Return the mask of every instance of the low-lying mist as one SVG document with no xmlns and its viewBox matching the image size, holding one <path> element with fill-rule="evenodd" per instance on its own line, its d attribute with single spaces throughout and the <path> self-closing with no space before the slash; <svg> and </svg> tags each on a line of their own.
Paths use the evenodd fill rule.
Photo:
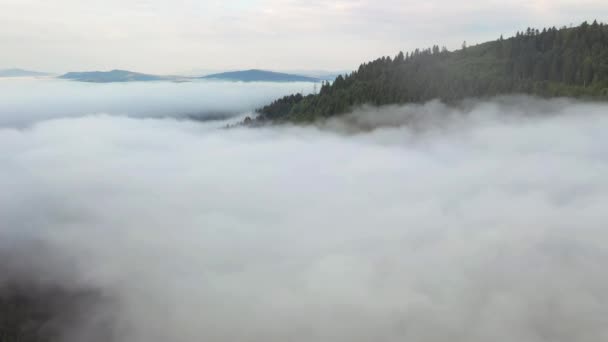
<svg viewBox="0 0 608 342">
<path fill-rule="evenodd" d="M 253 109 L 266 104 L 279 97 L 296 92 L 310 93 L 314 87 L 313 83 L 230 82 L 216 81 L 171 82 L 167 81 L 149 82 L 99 83 L 91 83 L 42 78 L 0 79 L 0 127 L 23 127 L 39 121 L 61 117 L 80 117 L 93 114 L 119 115 L 142 118 L 157 118 L 168 117 L 203 120 L 214 119 L 224 119 Z"/>
<path fill-rule="evenodd" d="M 0 272 L 0 298 L 7 297 L 6 283 L 21 284 L 17 289 L 42 288 L 31 302 L 36 303 L 50 290 L 62 289 L 68 308 L 77 308 L 78 320 L 69 314 L 55 334 L 59 342 L 94 341 L 140 342 L 149 341 L 311 341 L 548 342 L 563 341 L 594 342 L 608 340 L 608 276 L 603 269 L 608 262 L 608 210 L 608 104 L 507 97 L 484 101 L 469 101 L 453 108 L 434 101 L 423 105 L 360 109 L 342 118 L 307 127 L 289 126 L 221 129 L 225 122 L 208 123 L 99 115 L 41 121 L 26 128 L 0 128 L 0 248 L 5 272 Z"/>
</svg>

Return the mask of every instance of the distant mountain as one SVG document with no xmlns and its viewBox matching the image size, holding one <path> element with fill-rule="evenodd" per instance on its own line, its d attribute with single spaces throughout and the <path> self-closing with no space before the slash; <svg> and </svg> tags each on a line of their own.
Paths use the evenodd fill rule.
<svg viewBox="0 0 608 342">
<path fill-rule="evenodd" d="M 252 70 L 228 72 L 208 75 L 200 78 L 205 79 L 211 79 L 232 81 L 255 82 L 320 82 L 321 80 L 317 78 L 291 74 L 281 73 L 269 71 L 252 69 Z"/>
<path fill-rule="evenodd" d="M 306 76 L 318 79 L 322 81 L 334 81 L 337 77 L 341 75 L 345 75 L 349 74 L 352 70 L 337 70 L 333 71 L 319 70 L 295 69 L 293 70 L 285 71 L 283 72 L 294 74 Z"/>
<path fill-rule="evenodd" d="M 60 78 L 84 82 L 104 83 L 117 82 L 147 81 L 170 80 L 172 79 L 169 77 L 152 75 L 122 70 L 114 70 L 105 72 L 101 71 L 79 72 L 70 72 L 58 77 Z"/>
<path fill-rule="evenodd" d="M 118 82 L 151 81 L 158 81 L 162 80 L 179 82 L 184 81 L 190 81 L 194 79 L 223 80 L 228 81 L 259 82 L 321 82 L 323 79 L 299 75 L 259 70 L 252 70 L 218 73 L 200 77 L 172 76 L 163 76 L 146 74 L 123 70 L 114 70 L 110 71 L 68 72 L 58 78 L 86 82 L 103 83 Z"/>
<path fill-rule="evenodd" d="M 49 74 L 41 72 L 32 71 L 15 68 L 11 68 L 13 69 L 4 69 L 0 70 L 0 77 L 29 77 L 48 76 Z"/>
</svg>

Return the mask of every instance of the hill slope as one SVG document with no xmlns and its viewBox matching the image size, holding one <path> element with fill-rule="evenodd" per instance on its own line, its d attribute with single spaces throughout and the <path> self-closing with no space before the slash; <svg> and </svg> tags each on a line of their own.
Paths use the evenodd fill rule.
<svg viewBox="0 0 608 342">
<path fill-rule="evenodd" d="M 320 82 L 320 79 L 305 76 L 290 74 L 261 70 L 251 69 L 253 70 L 238 71 L 221 73 L 204 76 L 203 79 L 212 79 L 233 81 L 254 82 Z"/>
<path fill-rule="evenodd" d="M 332 84 L 324 83 L 319 94 L 305 96 L 298 94 L 287 96 L 259 109 L 258 121 L 308 121 L 344 113 L 354 106 L 365 104 L 383 105 L 426 101 L 437 98 L 447 102 L 453 102 L 468 97 L 484 97 L 502 94 L 523 93 L 549 97 L 557 96 L 587 97 L 608 99 L 608 26 L 596 22 L 589 24 L 585 22 L 578 27 L 570 28 L 535 30 L 530 28 L 512 38 L 497 40 L 469 47 L 463 44 L 463 49 L 451 52 L 437 46 L 424 50 L 416 50 L 408 54 L 399 53 L 395 58 L 385 57 L 361 65 L 359 69 L 344 77 L 340 76 Z"/>
<path fill-rule="evenodd" d="M 152 75 L 122 70 L 113 70 L 105 72 L 100 71 L 82 72 L 69 72 L 59 77 L 59 78 L 85 82 L 105 83 L 114 82 L 146 81 L 155 81 L 168 79 L 165 77 Z"/>
</svg>

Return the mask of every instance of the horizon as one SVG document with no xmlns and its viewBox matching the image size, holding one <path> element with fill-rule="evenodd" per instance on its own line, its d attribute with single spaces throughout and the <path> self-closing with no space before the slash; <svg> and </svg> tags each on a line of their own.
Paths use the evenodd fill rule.
<svg viewBox="0 0 608 342">
<path fill-rule="evenodd" d="M 25 71 L 0 71 L 0 342 L 99 342 L 198 341 L 331 342 L 404 341 L 437 342 L 598 342 L 608 338 L 608 276 L 602 271 L 608 261 L 608 135 L 608 2 L 601 0 L 428 1 L 398 0 L 105 0 L 0 0 L 1 64 Z"/>
<path fill-rule="evenodd" d="M 382 56 L 392 56 L 401 51 L 408 51 L 437 44 L 453 51 L 466 41 L 471 45 L 495 39 L 501 35 L 510 36 L 528 27 L 563 27 L 608 17 L 608 3 L 596 0 L 574 1 L 517 1 L 506 3 L 494 1 L 469 1 L 465 4 L 455 5 L 443 0 L 436 0 L 422 4 L 412 1 L 383 0 L 372 2 L 367 0 L 331 2 L 315 1 L 305 4 L 295 0 L 284 1 L 268 0 L 235 1 L 224 3 L 213 1 L 183 1 L 176 5 L 172 2 L 160 0 L 112 0 L 92 5 L 73 0 L 60 0 L 49 4 L 39 0 L 18 1 L 0 0 L 0 20 L 8 24 L 0 36 L 5 46 L 0 62 L 1 69 L 16 68 L 59 74 L 72 71 L 107 70 L 119 69 L 151 74 L 185 74 L 202 71 L 210 73 L 254 69 L 288 72 L 299 70 L 326 70 L 330 72 L 356 69 L 361 63 Z M 28 20 L 20 20 L 24 12 L 29 14 Z"/>
<path fill-rule="evenodd" d="M 145 74 L 157 76 L 171 76 L 194 77 L 192 78 L 210 76 L 214 74 L 237 72 L 260 71 L 272 73 L 290 74 L 296 76 L 305 76 L 314 78 L 316 76 L 323 76 L 337 74 L 342 74 L 350 72 L 352 70 L 318 70 L 314 69 L 306 70 L 284 70 L 266 69 L 250 68 L 209 70 L 197 72 L 195 71 L 188 71 L 165 74 L 151 73 L 142 72 L 138 70 L 131 70 L 115 68 L 102 70 L 72 70 L 58 73 L 49 71 L 18 67 L 0 67 L 0 71 L 20 71 L 33 72 L 47 74 L 46 76 L 61 76 L 70 73 L 93 73 L 97 72 L 104 73 L 116 71 L 120 71 Z"/>
<path fill-rule="evenodd" d="M 428 48 L 434 44 L 429 44 L 424 47 L 416 47 L 409 50 L 399 50 L 394 55 L 389 54 L 375 57 L 369 60 L 362 61 L 355 67 L 351 69 L 323 69 L 317 68 L 301 69 L 280 69 L 249 67 L 238 67 L 226 69 L 212 69 L 196 68 L 166 73 L 161 73 L 147 72 L 136 69 L 127 69 L 114 67 L 103 69 L 95 69 L 83 70 L 69 69 L 59 72 L 20 67 L 20 66 L 0 67 L 0 71 L 8 71 L 15 70 L 32 72 L 45 73 L 49 76 L 60 76 L 69 73 L 101 72 L 124 71 L 159 76 L 205 77 L 215 74 L 222 73 L 253 71 L 260 71 L 280 73 L 312 77 L 320 77 L 330 75 L 345 75 L 357 69 L 360 64 L 369 62 L 378 58 L 388 57 L 390 58 L 399 53 L 413 52 L 415 50 Z M 571 23 L 568 25 L 550 25 L 542 27 L 538 27 L 528 26 L 526 29 L 535 29 L 539 30 L 553 28 L 559 29 L 576 27 L 584 23 L 590 24 L 594 22 L 602 24 L 607 24 L 603 21 L 598 19 L 588 19 L 575 24 Z M 504 36 L 506 39 L 513 38 L 519 33 L 525 32 L 525 29 L 517 30 L 508 35 L 500 34 L 500 39 Z M 462 44 L 466 44 L 469 46 L 474 46 L 494 41 L 490 40 L 470 43 L 465 39 Z M 448 48 L 448 51 L 458 51 L 461 47 L 455 48 Z M 441 46 L 439 43 L 434 45 Z M 498 39 L 497 36 L 494 40 Z"/>
</svg>

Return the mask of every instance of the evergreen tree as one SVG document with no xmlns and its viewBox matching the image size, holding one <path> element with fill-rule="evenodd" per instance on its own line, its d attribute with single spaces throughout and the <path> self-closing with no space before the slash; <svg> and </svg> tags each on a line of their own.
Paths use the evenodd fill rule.
<svg viewBox="0 0 608 342">
<path fill-rule="evenodd" d="M 608 26 L 595 21 L 591 24 L 584 23 L 577 27 L 558 29 L 554 27 L 541 30 L 529 28 L 508 39 L 501 37 L 495 41 L 468 47 L 464 41 L 461 51 L 451 52 L 436 45 L 428 49 L 416 49 L 412 52 L 400 53 L 393 59 L 385 57 L 363 64 L 357 70 L 347 75 L 340 75 L 333 83 L 323 82 L 319 94 L 305 96 L 298 94 L 287 96 L 259 109 L 258 120 L 282 121 L 287 120 L 304 121 L 343 113 L 358 105 L 367 104 L 381 105 L 428 101 L 437 98 L 447 102 L 458 101 L 467 97 L 493 96 L 498 94 L 523 93 L 545 96 L 582 96 L 598 98 L 608 98 Z"/>
</svg>

